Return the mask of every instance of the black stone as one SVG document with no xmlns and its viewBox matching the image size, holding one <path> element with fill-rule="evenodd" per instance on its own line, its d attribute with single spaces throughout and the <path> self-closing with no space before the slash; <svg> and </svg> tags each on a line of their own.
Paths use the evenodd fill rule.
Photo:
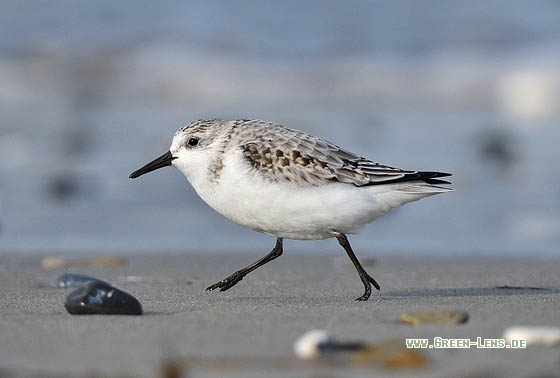
<svg viewBox="0 0 560 378">
<path fill-rule="evenodd" d="M 72 273 L 66 273 L 59 276 L 51 282 L 50 286 L 57 288 L 76 288 L 83 287 L 92 282 L 96 282 L 108 285 L 111 285 L 104 281 L 94 277 L 82 274 Z"/>
<path fill-rule="evenodd" d="M 117 314 L 124 315 L 140 315 L 143 313 L 141 305 L 138 300 L 128 293 L 113 287 L 105 283 L 95 282 L 90 282 L 87 286 L 81 287 L 69 294 L 65 303 L 65 307 L 69 313 L 78 315 L 85 314 L 98 314 L 113 315 Z"/>
</svg>

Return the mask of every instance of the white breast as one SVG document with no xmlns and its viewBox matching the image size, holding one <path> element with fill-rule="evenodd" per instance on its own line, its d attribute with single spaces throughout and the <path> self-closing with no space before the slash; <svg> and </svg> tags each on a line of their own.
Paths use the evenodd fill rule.
<svg viewBox="0 0 560 378">
<path fill-rule="evenodd" d="M 241 153 L 231 153 L 226 156 L 223 167 L 217 180 L 199 177 L 189 177 L 189 181 L 203 200 L 218 212 L 234 222 L 259 232 L 291 239 L 324 239 L 333 237 L 340 233 L 358 233 L 363 226 L 379 217 L 391 208 L 425 196 L 416 194 L 395 192 L 390 186 L 357 187 L 351 184 L 336 182 L 320 186 L 307 186 L 283 182 L 273 182 L 263 177 L 251 167 Z"/>
</svg>

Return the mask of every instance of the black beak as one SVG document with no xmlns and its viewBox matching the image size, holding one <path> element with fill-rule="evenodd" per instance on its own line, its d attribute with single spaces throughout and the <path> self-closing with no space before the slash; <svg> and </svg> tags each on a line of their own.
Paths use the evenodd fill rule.
<svg viewBox="0 0 560 378">
<path fill-rule="evenodd" d="M 136 178 L 142 175 L 163 167 L 170 166 L 172 162 L 177 157 L 173 157 L 170 151 L 169 151 L 164 154 L 146 165 L 130 174 L 129 178 Z"/>
</svg>

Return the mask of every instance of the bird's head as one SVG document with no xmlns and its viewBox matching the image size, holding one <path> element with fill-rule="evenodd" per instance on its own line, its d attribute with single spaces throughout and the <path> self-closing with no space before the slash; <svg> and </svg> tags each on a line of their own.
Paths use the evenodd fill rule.
<svg viewBox="0 0 560 378">
<path fill-rule="evenodd" d="M 160 168 L 172 165 L 179 169 L 189 178 L 194 173 L 206 169 L 212 157 L 212 151 L 216 150 L 219 143 L 219 131 L 224 121 L 217 119 L 206 119 L 195 121 L 178 129 L 173 138 L 169 151 L 137 170 L 130 174 L 129 178 L 135 178 Z"/>
</svg>

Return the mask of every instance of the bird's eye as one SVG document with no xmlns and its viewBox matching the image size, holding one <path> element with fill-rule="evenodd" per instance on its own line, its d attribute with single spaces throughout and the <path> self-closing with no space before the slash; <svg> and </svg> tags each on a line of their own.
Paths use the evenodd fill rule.
<svg viewBox="0 0 560 378">
<path fill-rule="evenodd" d="M 190 138 L 187 143 L 190 146 L 196 146 L 198 143 L 200 141 L 196 138 Z"/>
</svg>

